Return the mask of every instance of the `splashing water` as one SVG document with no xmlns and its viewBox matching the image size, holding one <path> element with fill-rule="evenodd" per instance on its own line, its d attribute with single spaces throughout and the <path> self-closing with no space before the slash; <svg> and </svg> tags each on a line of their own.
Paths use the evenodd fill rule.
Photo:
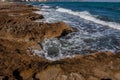
<svg viewBox="0 0 120 80">
<path fill-rule="evenodd" d="M 42 11 L 37 11 L 34 13 L 43 14 L 45 18 L 43 21 L 46 22 L 51 23 L 59 21 L 63 21 L 70 25 L 71 26 L 78 29 L 80 31 L 71 33 L 64 37 L 62 37 L 58 39 L 57 38 L 51 39 L 44 39 L 46 40 L 42 43 L 43 49 L 44 50 L 33 50 L 34 54 L 37 55 L 44 57 L 47 59 L 51 60 L 55 60 L 62 59 L 66 57 L 72 57 L 76 54 L 81 54 L 90 53 L 98 51 L 108 51 L 115 52 L 120 51 L 120 24 L 116 22 L 107 21 L 101 20 L 98 18 L 96 18 L 100 15 L 94 15 L 90 13 L 87 11 L 74 11 L 72 10 L 59 7 L 55 8 L 50 8 L 52 7 L 47 8 L 47 9 L 43 7 L 41 10 Z M 40 23 L 40 20 L 39 21 Z"/>
</svg>

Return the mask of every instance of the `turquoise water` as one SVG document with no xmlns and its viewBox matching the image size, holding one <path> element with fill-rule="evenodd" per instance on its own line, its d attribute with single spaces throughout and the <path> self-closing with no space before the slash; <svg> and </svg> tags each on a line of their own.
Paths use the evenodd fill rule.
<svg viewBox="0 0 120 80">
<path fill-rule="evenodd" d="M 96 3 L 91 2 L 87 3 L 83 2 L 53 2 L 41 3 L 36 2 L 32 3 L 28 3 L 35 6 L 41 10 L 39 11 L 34 12 L 38 14 L 44 14 L 42 15 L 46 18 L 42 20 L 38 20 L 38 22 L 43 22 L 52 23 L 60 21 L 62 21 L 66 23 L 71 27 L 78 29 L 78 32 L 74 32 L 67 35 L 58 39 L 58 38 L 51 39 L 47 39 L 42 43 L 43 47 L 43 49 L 42 51 L 38 50 L 34 50 L 34 53 L 38 55 L 42 56 L 48 59 L 53 60 L 60 59 L 66 57 L 70 57 L 76 54 L 86 54 L 92 53 L 98 51 L 102 51 L 119 52 L 120 50 L 120 3 Z"/>
</svg>

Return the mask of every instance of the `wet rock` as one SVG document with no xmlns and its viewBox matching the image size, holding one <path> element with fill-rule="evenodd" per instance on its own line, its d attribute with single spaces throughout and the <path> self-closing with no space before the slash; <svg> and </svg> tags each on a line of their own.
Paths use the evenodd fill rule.
<svg viewBox="0 0 120 80">
<path fill-rule="evenodd" d="M 53 57 L 54 56 L 55 57 L 59 55 L 59 53 L 58 55 L 59 51 L 58 47 L 56 47 L 52 46 L 54 47 L 49 47 L 47 51 L 48 51 L 48 55 Z"/>
</svg>

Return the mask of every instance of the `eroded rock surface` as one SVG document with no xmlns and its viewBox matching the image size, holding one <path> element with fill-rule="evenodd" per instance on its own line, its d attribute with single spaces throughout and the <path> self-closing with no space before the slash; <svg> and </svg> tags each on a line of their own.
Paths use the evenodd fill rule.
<svg viewBox="0 0 120 80">
<path fill-rule="evenodd" d="M 72 29 L 66 24 L 62 22 L 54 23 L 38 23 L 34 22 L 34 20 L 44 18 L 42 17 L 44 16 L 33 13 L 34 9 L 35 11 L 36 9 L 30 6 L 17 4 L 13 3 L 4 3 L 0 4 L 0 80 L 120 80 L 120 53 L 113 53 L 115 54 L 108 52 L 98 52 L 88 55 L 76 55 L 76 56 L 72 58 L 68 58 L 60 60 L 54 61 L 49 61 L 41 57 L 35 56 L 31 54 L 28 48 L 32 46 L 39 47 L 41 46 L 38 43 L 46 38 L 51 38 L 63 36 L 72 31 Z"/>
<path fill-rule="evenodd" d="M 43 22 L 39 23 L 34 21 L 38 19 L 42 19 L 45 18 L 41 15 L 34 13 L 32 12 L 36 10 L 34 7 L 29 6 L 21 4 L 17 4 L 13 3 L 9 4 L 8 3 L 3 5 L 0 5 L 0 10 L 1 8 L 0 13 L 0 39 L 6 39 L 10 41 L 14 41 L 19 42 L 28 43 L 29 45 L 28 47 L 26 46 L 27 48 L 34 45 L 37 46 L 37 44 L 41 41 L 42 41 L 46 38 L 53 38 L 57 37 L 64 36 L 63 33 L 65 33 L 65 35 L 73 31 L 72 30 L 67 24 L 66 24 L 62 22 L 52 23 L 41 23 Z"/>
</svg>

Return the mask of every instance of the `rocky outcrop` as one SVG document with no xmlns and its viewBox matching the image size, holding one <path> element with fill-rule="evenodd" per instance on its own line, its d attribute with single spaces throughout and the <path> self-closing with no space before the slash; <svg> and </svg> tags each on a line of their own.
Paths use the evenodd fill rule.
<svg viewBox="0 0 120 80">
<path fill-rule="evenodd" d="M 1 18 L 2 22 L 1 20 L 1 24 L 3 24 L 5 25 L 0 27 L 1 31 L 0 29 L 0 34 L 2 38 L 6 38 L 5 37 L 9 39 L 15 39 L 21 41 L 19 40 L 24 41 L 37 41 L 37 42 L 46 38 L 52 38 L 62 36 L 65 31 L 65 34 L 67 34 L 73 30 L 69 28 L 69 26 L 62 22 L 54 23 L 51 24 L 47 23 L 38 23 L 32 22 L 30 21 L 37 18 L 35 17 L 40 18 L 41 16 L 29 17 L 26 16 L 26 17 L 24 17 L 24 18 L 24 23 L 22 18 L 16 19 L 18 18 L 13 19 L 13 18 L 7 16 L 7 18 L 9 19 L 5 20 Z M 26 20 L 25 18 L 26 18 L 27 17 L 27 18 Z M 8 24 L 5 24 L 6 23 Z"/>
<path fill-rule="evenodd" d="M 55 61 L 50 63 L 49 64 L 44 70 L 37 72 L 35 78 L 42 80 L 48 80 L 46 79 L 53 80 L 119 80 L 120 76 L 119 78 L 120 71 L 119 73 L 120 69 L 120 65 L 115 65 L 120 63 L 119 60 L 120 60 L 119 56 L 120 58 L 120 53 L 118 53 L 114 55 L 112 53 L 108 52 L 104 53 L 100 52 L 101 53 L 95 53 L 90 55 L 86 55 L 82 56 L 76 55 L 76 57 L 69 59 L 71 58 L 64 59 L 59 61 Z"/>
<path fill-rule="evenodd" d="M 56 61 L 49 61 L 41 57 L 35 56 L 31 54 L 30 55 L 29 47 L 41 47 L 38 43 L 46 38 L 50 38 L 59 37 L 63 36 L 73 31 L 68 25 L 62 22 L 52 23 L 39 23 L 33 22 L 37 19 L 40 19 L 45 18 L 41 15 L 39 15 L 32 12 L 37 9 L 32 8 L 34 7 L 24 5 L 20 5 L 12 3 L 11 4 L 7 3 L 6 3 L 0 5 L 0 80 L 51 80 L 120 80 L 120 53 L 113 53 L 115 54 L 108 52 L 97 52 L 92 54 L 86 55 L 76 55 L 76 56 L 72 58 L 68 58 Z"/>
<path fill-rule="evenodd" d="M 36 10 L 34 7 L 25 5 L 21 5 L 12 3 L 10 4 L 5 4 L 0 6 L 1 11 L 0 12 L 0 38 L 3 39 L 12 40 L 10 41 L 25 42 L 31 44 L 32 44 L 32 46 L 37 44 L 41 41 L 42 41 L 46 38 L 51 38 L 63 36 L 73 31 L 72 30 L 67 24 L 66 24 L 62 22 L 52 23 L 39 23 L 34 21 L 38 19 L 42 19 L 45 18 L 41 15 L 39 15 L 35 13 L 32 12 Z"/>
<path fill-rule="evenodd" d="M 119 80 L 120 78 L 119 76 L 120 72 L 120 53 L 113 54 L 108 52 L 104 53 L 96 53 L 89 55 L 85 55 L 83 56 L 77 55 L 73 58 L 69 58 L 57 61 L 49 61 L 40 57 L 30 55 L 26 54 L 27 52 L 22 51 L 18 49 L 14 50 L 13 46 L 15 45 L 17 46 L 21 44 L 17 43 L 13 43 L 9 42 L 8 45 L 14 45 L 11 47 L 7 47 L 4 44 L 0 46 L 0 62 L 1 60 L 0 67 L 0 75 L 2 79 L 7 78 L 8 78 L 11 80 L 17 79 L 17 80 L 21 79 L 22 80 L 30 80 L 34 79 L 41 80 L 78 80 Z"/>
</svg>

